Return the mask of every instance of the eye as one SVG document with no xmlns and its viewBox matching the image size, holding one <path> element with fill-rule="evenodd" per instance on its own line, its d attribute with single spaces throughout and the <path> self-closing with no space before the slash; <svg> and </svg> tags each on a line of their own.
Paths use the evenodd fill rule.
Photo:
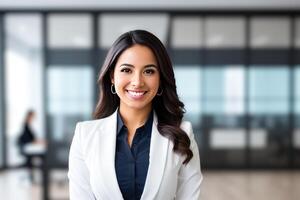
<svg viewBox="0 0 300 200">
<path fill-rule="evenodd" d="M 147 75 L 151 75 L 155 73 L 155 70 L 153 69 L 147 69 L 143 72 Z"/>
<path fill-rule="evenodd" d="M 129 68 L 125 68 L 121 69 L 121 72 L 128 73 L 132 72 L 131 71 L 131 69 Z"/>
</svg>

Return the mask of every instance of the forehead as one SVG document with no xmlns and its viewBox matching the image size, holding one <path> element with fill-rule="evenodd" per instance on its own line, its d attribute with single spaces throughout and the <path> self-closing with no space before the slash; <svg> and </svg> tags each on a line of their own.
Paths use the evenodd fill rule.
<svg viewBox="0 0 300 200">
<path fill-rule="evenodd" d="M 157 60 L 152 50 L 148 47 L 143 45 L 135 44 L 122 52 L 118 59 L 117 64 L 121 64 L 124 62 L 128 63 L 129 64 L 135 64 L 133 63 L 140 64 L 156 64 L 157 66 Z"/>
</svg>

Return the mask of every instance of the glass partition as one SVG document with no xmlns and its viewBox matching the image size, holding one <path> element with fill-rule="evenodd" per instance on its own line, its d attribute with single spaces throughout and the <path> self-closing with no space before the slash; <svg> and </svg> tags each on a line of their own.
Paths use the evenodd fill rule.
<svg viewBox="0 0 300 200">
<path fill-rule="evenodd" d="M 99 33 L 99 42 L 98 46 L 103 49 L 108 49 L 113 43 L 121 34 L 131 30 L 140 29 L 144 29 L 151 32 L 157 36 L 165 44 L 167 37 L 167 31 L 169 20 L 169 16 L 163 13 L 149 14 L 138 14 L 140 13 L 134 14 L 130 13 L 120 14 L 112 14 L 108 13 L 99 15 L 98 21 Z"/>
<path fill-rule="evenodd" d="M 252 17 L 250 20 L 250 47 L 253 48 L 259 49 L 266 48 L 289 48 L 291 44 L 290 36 L 291 28 L 290 30 L 291 24 L 291 20 L 287 17 L 280 17 L 272 16 L 262 17 L 256 16 L 258 17 Z"/>
<path fill-rule="evenodd" d="M 171 47 L 177 49 L 191 49 L 198 48 L 198 49 L 203 46 L 203 39 L 204 35 L 203 30 L 203 21 L 200 17 L 196 16 L 190 16 L 188 17 L 175 17 L 172 21 Z"/>
<path fill-rule="evenodd" d="M 201 121 L 201 115 L 202 111 L 201 104 L 201 69 L 199 66 L 179 66 L 177 65 L 174 70 L 175 72 L 176 82 L 177 86 L 177 90 L 180 100 L 184 102 L 186 111 L 185 118 L 187 120 L 191 121 L 193 125 L 194 128 L 199 129 L 201 124 L 200 119 Z"/>
<path fill-rule="evenodd" d="M 56 14 L 50 14 L 47 19 L 47 28 L 48 32 L 47 45 L 48 54 L 46 75 L 47 77 L 47 90 L 46 108 L 47 128 L 49 143 L 49 166 L 54 168 L 67 167 L 68 155 L 70 145 L 74 132 L 76 123 L 80 121 L 87 120 L 92 118 L 92 112 L 94 101 L 94 93 L 95 89 L 93 86 L 95 82 L 94 61 L 94 54 L 93 49 L 95 45 L 93 42 L 93 36 L 95 28 L 93 26 L 92 15 L 85 13 L 60 13 Z"/>
<path fill-rule="evenodd" d="M 152 13 L 133 12 L 129 11 L 120 13 L 110 12 L 50 12 L 45 13 L 46 20 L 43 21 L 40 14 L 31 14 L 5 13 L 3 19 L 4 27 L 5 43 L 0 46 L 5 46 L 4 59 L 1 72 L 0 108 L 5 106 L 6 113 L 0 116 L 0 130 L 6 128 L 8 165 L 16 165 L 21 163 L 15 144 L 16 138 L 20 131 L 26 110 L 32 108 L 38 111 L 35 129 L 40 138 L 47 134 L 51 148 L 50 157 L 50 165 L 58 167 L 66 167 L 69 146 L 73 135 L 76 122 L 90 119 L 98 92 L 96 85 L 97 75 L 107 50 L 121 33 L 135 29 L 145 29 L 157 35 L 165 44 L 174 65 L 179 97 L 185 103 L 186 113 L 184 120 L 192 121 L 196 139 L 202 152 L 203 165 L 207 167 L 246 167 L 249 161 L 252 167 L 278 167 L 289 166 L 289 152 L 293 151 L 296 166 L 300 166 L 300 159 L 298 155 L 300 147 L 300 114 L 299 76 L 300 17 L 296 15 L 294 24 L 291 15 L 261 16 L 252 15 L 189 14 L 164 11 Z M 45 50 L 42 46 L 42 22 L 46 23 Z M 46 52 L 45 59 L 46 70 L 42 66 L 42 52 Z M 295 62 L 295 69 L 291 70 L 290 62 Z M 47 129 L 45 129 L 43 116 L 46 116 Z M 0 132 L 0 147 L 4 146 L 2 139 Z M 290 49 L 293 44 L 296 49 Z M 295 29 L 295 34 L 290 32 Z M 42 112 L 46 107 L 46 113 Z"/>
<path fill-rule="evenodd" d="M 251 150 L 250 161 L 253 166 L 272 166 L 276 167 L 283 166 L 287 166 L 288 162 L 289 130 L 289 105 L 290 107 L 289 98 L 290 94 L 289 85 L 289 70 L 287 66 L 270 66 L 266 67 L 260 66 L 251 66 L 249 70 L 249 93 L 250 119 L 250 146 Z"/>
<path fill-rule="evenodd" d="M 91 119 L 91 116 L 93 108 L 93 71 L 92 67 L 79 65 L 75 66 L 50 66 L 47 71 L 47 82 L 48 80 L 47 97 L 48 104 L 47 108 L 48 130 L 51 133 L 49 146 L 56 147 L 49 152 L 50 158 L 50 165 L 57 166 L 67 166 L 69 146 L 73 137 L 76 123 L 80 121 Z"/>
<path fill-rule="evenodd" d="M 73 48 L 77 48 L 84 49 L 92 47 L 92 20 L 91 15 L 87 14 L 51 14 L 48 18 L 48 31 L 49 29 L 48 47 L 54 49 L 60 48 L 62 49 Z"/>
<path fill-rule="evenodd" d="M 32 126 L 37 138 L 44 138 L 45 132 L 44 124 L 43 99 L 43 74 L 42 33 L 42 19 L 40 14 L 8 14 L 4 16 L 5 38 L 5 86 L 6 118 L 7 158 L 8 166 L 14 166 L 22 164 L 24 161 L 17 145 L 17 138 L 23 129 L 24 121 L 26 113 L 31 109 L 35 111 L 36 116 Z"/>
<path fill-rule="evenodd" d="M 192 123 L 196 141 L 198 142 L 198 145 L 201 149 L 202 143 L 201 135 L 202 137 L 200 126 L 201 128 L 201 116 L 202 112 L 201 103 L 201 95 L 202 97 L 201 90 L 201 70 L 200 66 L 190 66 L 176 65 L 174 70 L 175 74 L 177 90 L 180 100 L 184 103 L 186 112 L 184 115 L 184 120 L 190 121 Z"/>
<path fill-rule="evenodd" d="M 90 13 L 52 13 L 47 16 L 46 22 L 48 35 L 46 42 L 47 55 L 46 72 L 46 109 L 48 148 L 49 149 L 47 157 L 48 161 L 48 167 L 50 199 L 61 199 L 68 198 L 67 185 L 57 184 L 57 180 L 63 183 L 67 183 L 67 176 L 66 171 L 68 164 L 68 158 L 70 145 L 74 134 L 76 123 L 78 122 L 92 119 L 92 113 L 94 106 L 96 79 L 97 73 L 95 63 L 95 54 L 94 49 L 96 45 L 94 39 L 96 27 L 94 27 L 93 15 Z"/>
<path fill-rule="evenodd" d="M 203 71 L 203 80 L 202 84 L 203 92 L 202 102 L 203 108 L 203 117 L 202 121 L 203 126 L 204 142 L 206 145 L 204 156 L 208 165 L 213 167 L 217 167 L 221 161 L 223 166 L 232 167 L 244 166 L 246 163 L 246 152 L 247 138 L 245 126 L 245 70 L 243 66 L 226 65 L 224 66 L 206 66 Z"/>
<path fill-rule="evenodd" d="M 199 148 L 202 149 L 203 143 L 201 125 L 202 107 L 201 103 L 202 93 L 201 85 L 202 79 L 202 73 L 201 62 L 202 58 L 201 54 L 203 45 L 203 19 L 198 16 L 178 16 L 171 18 L 172 20 L 170 23 L 171 26 L 170 43 L 168 47 L 169 54 L 174 65 L 174 70 L 176 79 L 177 91 L 180 99 L 185 105 L 186 112 L 184 116 L 184 120 L 188 120 L 192 123 L 195 136 Z"/>
<path fill-rule="evenodd" d="M 168 47 L 169 54 L 171 58 L 174 65 L 191 66 L 198 66 L 202 65 L 203 55 L 203 40 L 204 36 L 203 23 L 203 19 L 198 16 L 180 16 L 172 18 L 171 25 L 170 43 Z"/>
<path fill-rule="evenodd" d="M 205 43 L 205 47 L 206 47 L 210 49 L 218 48 L 216 49 L 229 48 L 244 48 L 246 43 L 246 31 L 245 26 L 246 22 L 244 17 L 240 16 L 218 16 L 220 17 L 215 16 L 216 17 L 212 16 L 206 18 L 205 23 L 205 36 L 206 38 Z"/>
</svg>

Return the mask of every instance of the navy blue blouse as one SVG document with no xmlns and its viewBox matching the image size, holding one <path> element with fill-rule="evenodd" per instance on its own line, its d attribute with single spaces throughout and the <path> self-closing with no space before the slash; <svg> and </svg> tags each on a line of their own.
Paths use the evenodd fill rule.
<svg viewBox="0 0 300 200">
<path fill-rule="evenodd" d="M 153 119 L 153 111 L 149 116 L 145 124 L 137 129 L 134 136 L 131 147 L 129 145 L 127 141 L 127 136 L 128 130 L 124 124 L 120 115 L 118 111 L 117 128 L 116 155 L 115 156 L 115 166 L 116 174 L 120 190 L 121 190 L 124 200 L 139 200 L 143 192 L 149 164 L 149 160 L 150 144 L 152 127 Z"/>
</svg>

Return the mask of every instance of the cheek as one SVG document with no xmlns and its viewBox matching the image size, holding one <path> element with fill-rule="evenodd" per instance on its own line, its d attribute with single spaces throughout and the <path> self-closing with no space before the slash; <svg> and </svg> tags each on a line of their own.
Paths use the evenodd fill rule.
<svg viewBox="0 0 300 200">
<path fill-rule="evenodd" d="M 119 74 L 120 73 L 115 73 L 114 75 L 114 79 L 115 85 L 120 85 L 123 81 L 124 83 L 124 77 Z"/>
<path fill-rule="evenodd" d="M 160 80 L 159 77 L 154 77 L 150 82 L 149 80 L 149 84 L 151 87 L 152 88 L 156 90 L 158 90 L 160 84 Z"/>
</svg>

